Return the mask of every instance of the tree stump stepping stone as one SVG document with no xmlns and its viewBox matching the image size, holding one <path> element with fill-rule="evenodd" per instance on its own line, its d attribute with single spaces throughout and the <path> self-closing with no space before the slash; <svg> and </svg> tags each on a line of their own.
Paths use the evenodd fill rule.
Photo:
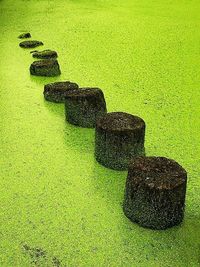
<svg viewBox="0 0 200 267">
<path fill-rule="evenodd" d="M 31 38 L 31 35 L 28 31 L 27 33 L 23 33 L 18 36 L 19 39 Z"/>
<path fill-rule="evenodd" d="M 62 82 L 56 82 L 48 84 L 47 83 L 44 87 L 44 98 L 48 101 L 54 102 L 57 103 L 63 103 L 65 102 L 65 98 L 67 93 L 72 90 L 75 90 L 79 88 L 78 84 L 69 81 L 66 81 Z"/>
<path fill-rule="evenodd" d="M 133 159 L 130 163 L 128 171 L 127 182 L 126 180 L 125 196 L 123 208 L 125 215 L 132 221 L 137 223 L 141 226 L 157 230 L 164 229 L 180 224 L 183 220 L 184 212 L 187 176 L 187 173 L 178 163 L 173 160 L 162 157 L 139 157 Z"/>
<path fill-rule="evenodd" d="M 65 100 L 65 104 L 66 118 L 69 123 L 77 126 L 89 128 L 93 128 L 95 127 L 96 119 L 103 115 L 107 112 L 105 98 L 104 100 L 104 95 L 101 89 L 97 88 L 79 88 L 81 89 L 70 91 L 70 92 L 66 94 Z"/>
<path fill-rule="evenodd" d="M 40 76 L 44 76 L 51 77 L 60 75 L 61 73 L 58 61 L 57 60 L 49 59 L 46 59 L 42 60 L 35 61 L 31 64 L 30 69 L 30 74 L 33 75 Z"/>
<path fill-rule="evenodd" d="M 124 170 L 128 169 L 128 165 L 131 158 L 135 156 L 140 156 L 145 154 L 144 142 L 145 138 L 145 124 L 144 120 L 136 116 L 123 112 L 111 112 L 98 119 L 96 124 L 95 139 L 95 157 L 98 162 L 104 166 L 112 169 L 119 170 Z"/>
<path fill-rule="evenodd" d="M 49 59 L 53 58 L 54 59 L 58 57 L 58 55 L 56 51 L 50 50 L 45 50 L 41 51 L 32 51 L 32 55 L 34 58 L 43 59 Z"/>
<path fill-rule="evenodd" d="M 43 45 L 43 42 L 35 40 L 31 40 L 27 41 L 24 41 L 20 42 L 19 46 L 23 48 L 32 48 L 37 47 Z"/>
</svg>

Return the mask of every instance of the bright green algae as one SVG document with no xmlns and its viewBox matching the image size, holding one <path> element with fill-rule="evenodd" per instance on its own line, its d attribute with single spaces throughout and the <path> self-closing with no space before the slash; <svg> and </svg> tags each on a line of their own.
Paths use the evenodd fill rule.
<svg viewBox="0 0 200 267">
<path fill-rule="evenodd" d="M 0 266 L 32 266 L 31 262 L 35 260 L 38 266 L 56 266 L 56 258 L 64 266 L 198 266 L 200 259 L 200 178 L 200 159 L 199 133 L 200 116 L 199 103 L 200 99 L 199 16 L 200 6 L 199 1 L 166 1 L 156 0 L 151 3 L 147 0 L 108 1 L 60 1 L 38 1 L 8 1 L 0 1 L 0 46 L 1 56 L 0 60 L 1 78 L 0 86 L 1 164 L 0 195 Z M 94 148 L 94 130 L 75 127 L 65 123 L 64 106 L 47 102 L 43 98 L 43 84 L 60 80 L 76 81 L 81 87 L 92 86 L 100 87 L 104 92 L 107 102 L 108 111 L 123 111 L 135 114 L 143 118 L 147 124 L 146 135 L 146 154 L 165 156 L 176 159 L 188 172 L 188 184 L 185 219 L 183 225 L 164 231 L 154 231 L 142 228 L 130 222 L 124 215 L 122 209 L 126 172 L 119 172 L 107 169 L 95 162 L 93 154 Z M 43 49 L 53 49 L 58 51 L 62 75 L 58 78 L 30 77 L 29 66 L 33 60 L 29 51 L 19 48 L 17 36 L 23 31 L 29 31 L 34 39 L 39 39 L 45 43 Z M 40 248 L 38 257 L 32 255 L 36 248 Z M 32 249 L 26 250 L 26 245 Z"/>
</svg>

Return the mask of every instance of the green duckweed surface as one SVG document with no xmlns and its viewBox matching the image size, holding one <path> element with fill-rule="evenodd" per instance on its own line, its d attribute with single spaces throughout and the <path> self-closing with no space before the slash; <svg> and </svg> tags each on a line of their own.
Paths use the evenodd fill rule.
<svg viewBox="0 0 200 267">
<path fill-rule="evenodd" d="M 35 0 L 0 0 L 0 9 L 0 154 L 1 173 L 0 184 L 0 267 L 51 266 L 96 266 L 125 266 L 130 267 L 169 266 L 178 267 L 188 266 L 195 267 L 200 265 L 200 130 L 200 66 L 200 22 L 199 18 L 200 6 L 199 0 L 166 1 L 158 0 L 151 1 L 147 0 L 59 0 L 55 1 Z M 107 169 L 99 165 L 94 158 L 94 130 L 80 128 L 67 124 L 64 117 L 64 105 L 45 102 L 43 98 L 43 84 L 60 80 L 70 80 L 76 82 L 81 86 L 98 86 L 104 91 L 109 111 L 125 111 L 142 117 L 147 123 L 146 140 L 146 155 L 166 156 L 175 159 L 188 171 L 188 182 L 185 217 L 183 225 L 164 231 L 154 231 L 142 228 L 132 223 L 123 215 L 122 206 L 126 173 Z M 33 60 L 28 50 L 18 47 L 20 40 L 16 37 L 24 31 L 30 31 L 33 39 L 44 41 L 44 46 L 40 49 L 53 49 L 58 52 L 62 75 L 56 78 L 30 77 L 29 66 Z"/>
</svg>

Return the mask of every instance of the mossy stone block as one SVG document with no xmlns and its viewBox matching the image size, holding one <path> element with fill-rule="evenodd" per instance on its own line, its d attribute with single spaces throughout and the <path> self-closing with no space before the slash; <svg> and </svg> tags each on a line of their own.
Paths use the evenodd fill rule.
<svg viewBox="0 0 200 267">
<path fill-rule="evenodd" d="M 32 56 L 35 58 L 42 59 L 56 59 L 58 56 L 57 52 L 52 50 L 45 50 L 41 51 L 36 51 L 32 52 Z"/>
<path fill-rule="evenodd" d="M 145 124 L 144 120 L 136 116 L 123 112 L 111 112 L 98 119 L 96 124 L 95 139 L 95 156 L 97 161 L 104 166 L 113 169 L 120 170 L 124 170 L 128 169 L 128 164 L 130 159 L 135 156 L 144 155 L 145 153 L 144 143 L 145 137 Z"/>
<path fill-rule="evenodd" d="M 57 103 L 64 103 L 65 99 L 67 93 L 72 90 L 76 90 L 79 88 L 78 84 L 69 81 L 65 81 L 63 82 L 56 82 L 48 84 L 47 83 L 44 87 L 44 98 L 48 101 L 54 102 Z"/>
<path fill-rule="evenodd" d="M 185 200 L 187 177 L 187 173 L 178 163 L 173 160 L 162 157 L 139 157 L 132 160 L 129 166 L 125 192 L 125 196 L 123 208 L 125 215 L 132 221 L 137 223 L 141 226 L 159 230 L 168 228 L 179 224 L 182 222 L 184 214 Z"/>
<path fill-rule="evenodd" d="M 19 39 L 31 38 L 31 35 L 28 31 L 27 33 L 23 33 L 18 36 Z"/>
<path fill-rule="evenodd" d="M 101 89 L 97 88 L 80 88 L 79 90 L 75 90 L 70 92 L 66 94 L 65 103 L 66 118 L 69 123 L 82 127 L 90 128 L 94 128 L 95 126 L 96 120 L 107 112 L 105 98 L 104 100 L 104 95 Z"/>
<path fill-rule="evenodd" d="M 43 45 L 43 42 L 35 40 L 28 40 L 30 41 L 26 41 L 20 42 L 19 46 L 23 48 L 32 48 L 37 47 Z"/>
<path fill-rule="evenodd" d="M 61 73 L 58 61 L 56 60 L 48 59 L 44 59 L 46 60 L 41 60 L 35 61 L 31 64 L 30 69 L 30 74 L 33 75 L 40 76 L 44 76 L 51 77 L 60 75 Z"/>
</svg>

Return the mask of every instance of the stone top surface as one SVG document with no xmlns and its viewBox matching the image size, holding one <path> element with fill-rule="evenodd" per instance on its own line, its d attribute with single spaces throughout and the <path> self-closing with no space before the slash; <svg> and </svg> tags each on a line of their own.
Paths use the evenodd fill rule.
<svg viewBox="0 0 200 267">
<path fill-rule="evenodd" d="M 105 130 L 116 131 L 122 131 L 120 132 L 132 130 L 132 131 L 143 128 L 145 128 L 145 122 L 140 118 L 136 116 L 123 112 L 110 112 L 112 113 L 108 113 L 99 119 L 97 121 L 97 127 Z"/>
<path fill-rule="evenodd" d="M 153 189 L 172 189 L 186 182 L 187 178 L 187 174 L 183 167 L 179 165 L 176 161 L 163 157 L 137 157 L 132 160 L 129 165 L 129 177 L 133 182 L 133 186 L 145 185 Z"/>
<path fill-rule="evenodd" d="M 32 51 L 32 56 L 35 58 L 54 58 L 58 57 L 58 55 L 56 51 L 51 50 L 47 49 L 48 50 L 38 51 Z"/>
<path fill-rule="evenodd" d="M 68 81 L 59 81 L 61 82 L 57 82 L 46 84 L 44 87 L 45 90 L 59 91 L 63 91 L 71 89 L 77 89 L 79 88 L 78 84 Z"/>
<path fill-rule="evenodd" d="M 89 97 L 96 96 L 100 95 L 103 96 L 103 93 L 101 89 L 97 88 L 90 88 L 86 87 L 84 88 L 79 88 L 78 90 L 72 91 L 69 93 L 68 93 L 66 97 L 69 98 L 80 98 Z"/>
</svg>

